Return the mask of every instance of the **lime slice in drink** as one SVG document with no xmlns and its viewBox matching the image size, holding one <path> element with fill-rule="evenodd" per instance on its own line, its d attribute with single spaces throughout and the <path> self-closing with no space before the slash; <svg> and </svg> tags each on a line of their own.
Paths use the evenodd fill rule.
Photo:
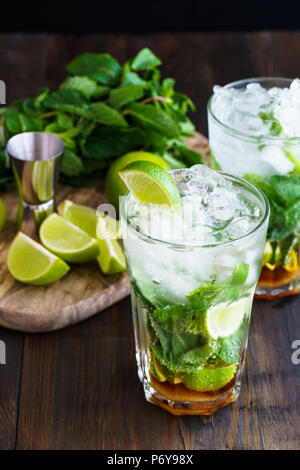
<svg viewBox="0 0 300 470">
<path fill-rule="evenodd" d="M 215 391 L 223 387 L 230 382 L 233 378 L 235 374 L 237 366 L 237 363 L 226 365 L 221 363 L 207 366 L 206 366 L 200 370 L 195 372 L 182 373 L 181 376 L 183 384 L 189 389 L 194 390 L 201 392 Z"/>
<path fill-rule="evenodd" d="M 164 373 L 163 367 L 158 360 L 153 354 L 151 357 L 150 367 L 152 375 L 159 381 L 162 382 L 168 381 Z"/>
<path fill-rule="evenodd" d="M 154 354 L 152 354 L 151 357 L 151 361 L 150 365 L 152 376 L 153 374 L 155 378 L 161 382 L 163 382 L 167 381 L 174 385 L 181 383 L 182 381 L 179 373 L 173 371 L 169 369 L 160 362 Z"/>
<path fill-rule="evenodd" d="M 241 324 L 245 315 L 245 314 L 249 314 L 250 306 L 250 298 L 242 298 L 237 301 L 230 304 L 224 302 L 217 305 L 211 308 L 207 311 L 206 318 L 206 323 L 207 331 L 209 336 L 214 339 L 227 337 L 233 334 L 237 331 Z"/>
<path fill-rule="evenodd" d="M 161 157 L 153 153 L 142 151 L 134 151 L 126 154 L 114 161 L 114 162 L 110 167 L 107 173 L 106 180 L 106 192 L 109 202 L 113 204 L 117 209 L 119 205 L 119 197 L 123 195 L 127 192 L 127 187 L 119 176 L 119 172 L 128 165 L 133 162 L 140 161 L 140 160 L 152 162 L 158 165 L 167 170 L 170 169 L 169 164 Z"/>
<path fill-rule="evenodd" d="M 62 205 L 61 214 L 64 218 L 70 222 L 83 230 L 91 236 L 91 237 L 96 238 L 96 231 L 97 219 L 96 210 L 86 206 L 82 205 L 76 204 L 69 200 L 65 200 Z M 108 224 L 109 232 L 111 238 L 121 238 L 121 226 L 118 220 L 114 219 L 107 214 L 106 219 Z"/>
<path fill-rule="evenodd" d="M 273 249 L 271 244 L 268 240 L 268 242 L 266 242 L 264 252 L 262 265 L 264 266 L 271 261 L 273 254 Z"/>
<path fill-rule="evenodd" d="M 299 268 L 298 256 L 297 255 L 296 251 L 293 249 L 286 255 L 283 266 L 286 271 L 291 272 L 297 272 Z"/>
<path fill-rule="evenodd" d="M 6 221 L 6 209 L 3 201 L 1 197 L 0 200 L 0 229 L 1 231 L 4 226 Z"/>
<path fill-rule="evenodd" d="M 138 201 L 144 204 L 153 204 L 164 205 L 165 208 L 176 210 L 180 208 L 181 204 L 180 194 L 177 186 L 171 176 L 166 170 L 154 163 L 143 161 L 137 161 L 139 162 L 134 162 L 125 167 L 119 174 L 122 179 L 128 188 L 133 194 Z"/>
<path fill-rule="evenodd" d="M 99 245 L 100 250 L 100 254 L 97 258 L 100 267 L 103 273 L 108 274 L 113 274 L 121 272 L 126 270 L 125 256 L 120 245 L 116 239 L 110 237 L 110 232 L 109 225 L 106 220 L 106 217 L 99 216 L 97 222 L 97 238 Z"/>
<path fill-rule="evenodd" d="M 10 246 L 8 253 L 7 262 L 8 270 L 14 278 L 21 282 L 34 285 L 44 285 L 52 283 L 62 278 L 70 269 L 66 263 L 56 256 L 51 253 L 42 246 L 23 233 L 19 232 Z"/>
<path fill-rule="evenodd" d="M 40 228 L 40 238 L 43 245 L 49 250 L 66 261 L 77 263 L 84 263 L 96 258 L 99 253 L 99 248 L 97 240 L 91 237 L 85 232 L 76 226 L 57 214 L 52 214 L 44 220 Z"/>
</svg>

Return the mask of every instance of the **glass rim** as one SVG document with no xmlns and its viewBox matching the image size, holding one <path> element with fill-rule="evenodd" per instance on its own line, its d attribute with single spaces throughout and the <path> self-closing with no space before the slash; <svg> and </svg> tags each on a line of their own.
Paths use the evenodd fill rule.
<svg viewBox="0 0 300 470">
<path fill-rule="evenodd" d="M 300 136 L 296 137 L 290 137 L 280 138 L 280 137 L 264 135 L 260 136 L 255 136 L 249 133 L 237 130 L 229 126 L 218 119 L 212 109 L 212 105 L 213 101 L 215 95 L 213 93 L 208 100 L 207 109 L 208 113 L 218 125 L 219 125 L 228 133 L 234 136 L 250 142 L 259 143 L 265 142 L 276 143 L 300 143 Z M 240 85 L 252 83 L 260 83 L 276 81 L 290 83 L 294 80 L 290 78 L 278 77 L 252 77 L 254 78 L 243 79 L 228 83 L 223 88 L 231 88 Z"/>
<path fill-rule="evenodd" d="M 133 224 L 128 219 L 127 212 L 124 216 L 127 226 L 134 231 L 138 238 L 142 238 L 148 242 L 163 244 L 169 247 L 180 248 L 178 247 L 192 249 L 199 248 L 204 249 L 224 247 L 250 237 L 262 229 L 264 225 L 268 222 L 270 211 L 270 205 L 268 200 L 264 193 L 256 186 L 243 178 L 233 176 L 233 175 L 221 171 L 213 170 L 237 183 L 241 186 L 246 186 L 254 194 L 260 198 L 264 205 L 264 211 L 258 224 L 251 230 L 242 235 L 241 236 L 229 241 L 210 244 L 205 244 L 174 242 L 160 239 L 149 235 L 140 231 L 137 231 Z M 131 197 L 135 197 L 128 191 L 123 197 L 120 206 L 120 215 L 122 219 L 123 206 L 124 201 Z"/>
</svg>

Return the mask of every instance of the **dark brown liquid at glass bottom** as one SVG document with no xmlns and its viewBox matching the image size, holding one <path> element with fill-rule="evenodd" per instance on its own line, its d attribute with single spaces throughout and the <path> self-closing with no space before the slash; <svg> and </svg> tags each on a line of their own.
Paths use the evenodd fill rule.
<svg viewBox="0 0 300 470">
<path fill-rule="evenodd" d="M 149 401 L 176 415 L 182 415 L 186 414 L 193 415 L 211 415 L 219 409 L 236 400 L 238 395 L 233 390 L 237 380 L 236 374 L 234 377 L 227 385 L 216 391 L 200 392 L 194 391 L 185 387 L 182 383 L 174 385 L 168 382 L 159 382 L 151 373 L 150 375 L 151 379 L 150 384 L 157 393 L 153 393 Z"/>
<path fill-rule="evenodd" d="M 261 273 L 258 283 L 258 287 L 269 288 L 277 288 L 285 285 L 296 280 L 300 274 L 300 270 L 292 272 L 289 272 L 282 267 L 283 266 L 278 266 L 272 271 L 267 268 L 268 267 L 263 267 Z M 269 299 L 274 299 L 272 298 L 287 296 L 295 294 L 299 291 L 295 288 L 281 293 L 276 296 L 268 295 L 255 295 L 255 297 Z"/>
</svg>

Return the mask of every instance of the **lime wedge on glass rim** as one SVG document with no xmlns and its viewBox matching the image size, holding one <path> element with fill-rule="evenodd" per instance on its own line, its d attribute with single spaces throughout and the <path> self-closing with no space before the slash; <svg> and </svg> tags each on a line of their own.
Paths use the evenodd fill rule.
<svg viewBox="0 0 300 470">
<path fill-rule="evenodd" d="M 24 283 L 35 285 L 44 285 L 52 283 L 62 278 L 70 269 L 68 265 L 62 260 L 47 250 L 42 246 L 23 233 L 19 232 L 12 243 L 8 251 L 7 264 L 10 274 L 17 280 Z"/>
<path fill-rule="evenodd" d="M 41 242 L 47 249 L 66 261 L 74 263 L 84 263 L 94 259 L 99 255 L 99 248 L 97 240 L 91 237 L 85 232 L 78 227 L 57 214 L 52 214 L 44 220 L 41 225 L 39 234 Z"/>
<path fill-rule="evenodd" d="M 119 205 L 119 197 L 124 195 L 127 191 L 127 187 L 119 176 L 119 172 L 128 165 L 133 162 L 140 161 L 140 160 L 152 162 L 162 167 L 167 170 L 170 169 L 169 165 L 163 158 L 156 154 L 140 150 L 136 151 L 130 152 L 122 156 L 117 159 L 111 164 L 106 176 L 106 180 L 105 184 L 106 188 L 106 192 L 109 202 L 113 204 L 117 209 Z"/>
<path fill-rule="evenodd" d="M 6 209 L 3 201 L 1 197 L 0 200 L 0 229 L 1 231 L 4 226 L 6 221 Z"/>
<path fill-rule="evenodd" d="M 146 161 L 137 161 L 128 165 L 118 173 L 128 188 L 139 202 L 146 204 L 152 204 L 163 205 L 166 209 L 177 210 L 181 207 L 181 200 L 179 191 L 177 186 L 170 174 L 165 169 L 154 163 Z"/>
<path fill-rule="evenodd" d="M 125 257 L 121 247 L 116 238 L 112 238 L 111 235 L 109 225 L 107 221 L 107 216 L 99 216 L 97 222 L 97 230 L 96 228 L 98 244 L 99 242 L 100 253 L 97 260 L 101 269 L 104 274 L 115 274 L 126 270 Z"/>
</svg>

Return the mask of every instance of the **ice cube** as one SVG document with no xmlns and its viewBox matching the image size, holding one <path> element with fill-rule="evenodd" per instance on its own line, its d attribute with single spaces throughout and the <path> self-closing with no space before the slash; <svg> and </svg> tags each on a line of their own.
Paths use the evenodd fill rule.
<svg viewBox="0 0 300 470">
<path fill-rule="evenodd" d="M 234 240 L 244 235 L 250 231 L 251 231 L 251 220 L 249 217 L 245 216 L 243 217 L 237 218 L 231 221 L 226 228 L 226 230 L 230 239 Z M 254 228 L 257 224 L 258 223 L 254 223 Z"/>
</svg>

